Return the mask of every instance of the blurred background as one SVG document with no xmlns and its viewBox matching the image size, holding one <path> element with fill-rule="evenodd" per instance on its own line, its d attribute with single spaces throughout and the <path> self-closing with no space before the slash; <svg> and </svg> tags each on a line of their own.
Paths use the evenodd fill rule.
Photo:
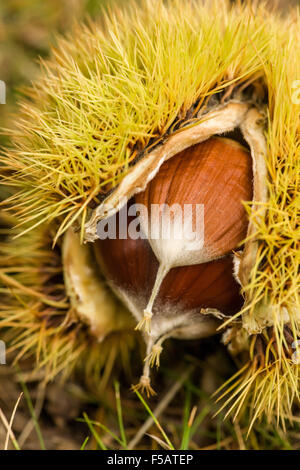
<svg viewBox="0 0 300 470">
<path fill-rule="evenodd" d="M 102 10 L 117 2 L 124 4 L 126 0 L 9 0 L 0 0 L 0 80 L 5 81 L 7 94 L 6 99 L 6 105 L 0 105 L 0 129 L 8 126 L 11 113 L 15 110 L 15 105 L 21 92 L 22 86 L 28 85 L 37 76 L 39 69 L 38 60 L 40 56 L 44 58 L 48 56 L 51 45 L 55 45 L 55 33 L 65 33 L 75 21 L 85 21 L 87 17 L 96 18 L 100 16 Z M 0 138 L 0 144 L 7 140 L 2 130 Z"/>
</svg>

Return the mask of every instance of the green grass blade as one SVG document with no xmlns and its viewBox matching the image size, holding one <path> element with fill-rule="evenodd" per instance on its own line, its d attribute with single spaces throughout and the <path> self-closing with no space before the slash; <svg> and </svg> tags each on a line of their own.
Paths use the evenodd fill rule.
<svg viewBox="0 0 300 470">
<path fill-rule="evenodd" d="M 104 444 L 99 435 L 94 428 L 92 421 L 91 421 L 88 416 L 85 412 L 83 413 L 84 419 L 90 430 L 98 445 L 101 450 L 108 450 L 106 446 Z"/>
<path fill-rule="evenodd" d="M 189 387 L 186 392 L 183 414 L 183 432 L 182 439 L 180 447 L 180 450 L 188 450 L 191 428 L 189 425 L 189 420 L 191 405 L 191 391 Z"/>
<path fill-rule="evenodd" d="M 97 426 L 111 436 L 119 445 L 123 447 L 123 443 L 121 439 L 107 427 L 101 423 L 93 420 L 89 420 L 90 422 L 93 426 Z M 86 424 L 86 420 L 84 419 L 80 419 L 80 418 L 76 420 L 79 422 L 85 422 Z M 97 432 L 96 429 L 95 432 Z"/>
<path fill-rule="evenodd" d="M 84 441 L 80 449 L 81 450 L 85 450 L 85 448 L 89 440 L 89 436 L 87 436 Z"/>
<path fill-rule="evenodd" d="M 118 420 L 121 438 L 122 442 L 122 446 L 126 449 L 127 447 L 127 443 L 122 414 L 122 408 L 120 394 L 120 387 L 119 382 L 115 381 L 115 390 L 116 400 L 117 410 Z"/>
<path fill-rule="evenodd" d="M 165 432 L 161 426 L 159 422 L 151 410 L 148 404 L 147 403 L 138 391 L 135 391 L 136 394 L 147 411 L 152 418 L 157 427 L 163 436 L 166 442 L 170 448 L 171 450 L 175 450 L 175 449 Z"/>
<path fill-rule="evenodd" d="M 32 418 L 37 436 L 42 450 L 46 450 L 45 442 L 44 441 L 39 423 L 38 422 L 32 401 L 27 387 L 24 381 L 20 379 L 20 369 L 17 367 L 18 376 L 27 404 L 29 410 Z"/>
</svg>

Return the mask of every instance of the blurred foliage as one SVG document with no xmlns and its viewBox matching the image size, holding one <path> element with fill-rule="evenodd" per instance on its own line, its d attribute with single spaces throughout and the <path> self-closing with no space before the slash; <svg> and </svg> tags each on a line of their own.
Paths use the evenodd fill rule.
<svg viewBox="0 0 300 470">
<path fill-rule="evenodd" d="M 63 33 L 69 29 L 75 21 L 83 20 L 89 17 L 94 18 L 99 17 L 102 7 L 113 4 L 116 0 L 0 0 L 0 79 L 6 83 L 7 93 L 7 105 L 0 105 L 0 129 L 8 125 L 10 113 L 14 110 L 22 86 L 29 84 L 37 75 L 39 70 L 38 57 L 47 57 L 51 44 L 55 44 L 55 33 Z M 1 145 L 5 142 L 6 138 L 3 134 L 0 138 Z"/>
</svg>

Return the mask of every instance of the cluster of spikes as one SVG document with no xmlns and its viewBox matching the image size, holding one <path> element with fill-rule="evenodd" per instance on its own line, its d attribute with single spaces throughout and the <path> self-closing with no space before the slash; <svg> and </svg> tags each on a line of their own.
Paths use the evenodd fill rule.
<svg viewBox="0 0 300 470">
<path fill-rule="evenodd" d="M 82 376 L 91 389 L 101 393 L 109 381 L 113 371 L 121 368 L 131 375 L 130 360 L 130 351 L 138 348 L 138 340 L 134 334 L 130 318 L 114 297 L 110 297 L 100 272 L 95 277 L 97 285 L 91 287 L 97 289 L 98 297 L 94 300 L 101 302 L 98 306 L 100 314 L 97 325 L 98 330 L 96 335 L 92 333 L 86 321 L 81 321 L 79 315 L 84 315 L 74 293 L 67 289 L 67 267 L 63 260 L 63 247 L 60 242 L 52 250 L 52 242 L 56 227 L 45 225 L 29 232 L 21 238 L 14 239 L 18 232 L 17 228 L 12 230 L 16 223 L 16 219 L 1 211 L 0 218 L 2 228 L 0 246 L 1 254 L 0 269 L 1 303 L 0 325 L 1 337 L 8 344 L 7 354 L 14 363 L 27 359 L 35 365 L 31 369 L 31 377 L 47 383 L 57 377 L 64 382 L 75 370 Z M 71 248 L 75 257 L 79 242 L 79 238 L 75 238 Z M 88 258 L 90 254 L 88 248 L 83 253 Z M 99 341 L 101 334 L 105 334 L 105 340 Z M 101 310 L 105 318 L 101 322 Z M 27 360 L 24 365 L 28 369 Z M 118 321 L 115 317 L 118 312 Z"/>
<path fill-rule="evenodd" d="M 127 187 L 127 200 L 135 194 L 131 186 L 145 189 L 138 178 L 150 173 L 162 147 L 166 150 L 200 129 L 201 141 L 240 127 L 252 153 L 264 160 L 256 163 L 258 183 L 253 200 L 244 204 L 251 229 L 241 245 L 245 247 L 244 270 L 239 280 L 245 304 L 233 315 L 225 318 L 221 312 L 209 312 L 217 318 L 224 342 L 241 368 L 218 393 L 229 413 L 238 418 L 246 407 L 252 411 L 251 425 L 264 414 L 282 423 L 292 416 L 293 403 L 299 399 L 298 339 L 300 335 L 299 270 L 300 258 L 299 241 L 300 121 L 298 84 L 300 77 L 300 13 L 294 9 L 283 18 L 263 5 L 231 5 L 227 2 L 167 1 L 145 0 L 140 7 L 134 1 L 124 10 L 119 9 L 105 18 L 102 25 L 77 26 L 71 37 L 61 38 L 49 61 L 42 63 L 41 76 L 28 92 L 28 98 L 23 101 L 11 135 L 12 148 L 3 151 L 1 157 L 2 182 L 13 194 L 4 201 L 0 278 L 1 284 L 0 326 L 18 359 L 34 352 L 38 369 L 46 371 L 47 381 L 59 373 L 66 376 L 75 368 L 83 370 L 88 378 L 100 376 L 106 384 L 116 356 L 121 357 L 126 368 L 130 362 L 130 351 L 135 345 L 137 334 L 134 329 L 141 329 L 146 339 L 151 333 L 153 317 L 152 309 L 158 289 L 153 289 L 148 305 L 137 325 L 130 313 L 130 302 L 125 303 L 112 292 L 92 254 L 96 222 L 120 209 L 120 201 Z M 155 342 L 147 341 L 145 369 L 139 386 L 152 393 L 149 377 L 150 367 L 159 366 L 163 340 L 171 335 L 165 332 L 156 337 Z M 252 106 L 259 114 L 252 127 L 243 120 Z M 143 174 L 137 172 L 147 158 L 150 166 Z M 104 213 L 104 204 L 109 201 L 109 211 Z M 211 125 L 210 134 L 203 130 Z"/>
</svg>

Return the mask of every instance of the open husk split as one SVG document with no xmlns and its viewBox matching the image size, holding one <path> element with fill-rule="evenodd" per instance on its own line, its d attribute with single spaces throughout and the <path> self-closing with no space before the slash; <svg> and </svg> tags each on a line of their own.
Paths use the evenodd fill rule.
<svg viewBox="0 0 300 470">
<path fill-rule="evenodd" d="M 264 217 L 267 189 L 266 180 L 267 174 L 265 161 L 266 145 L 263 129 L 265 119 L 263 114 L 256 109 L 252 103 L 232 99 L 225 105 L 216 106 L 211 110 L 206 111 L 204 115 L 195 119 L 192 126 L 183 127 L 149 152 L 145 151 L 142 158 L 130 169 L 118 187 L 95 209 L 89 221 L 85 227 L 85 238 L 87 242 L 93 242 L 98 238 L 97 225 L 99 221 L 111 217 L 122 209 L 131 198 L 140 192 L 144 191 L 146 187 L 159 171 L 162 164 L 167 160 L 192 146 L 208 139 L 213 136 L 225 134 L 238 130 L 251 150 L 253 174 L 253 198 L 258 204 L 252 209 L 256 211 L 256 217 Z M 149 364 L 159 363 L 159 355 L 162 350 L 162 342 L 168 337 L 189 338 L 200 338 L 215 333 L 219 324 L 211 318 L 204 323 L 203 318 L 194 316 L 189 317 L 178 314 L 174 311 L 170 319 L 160 315 L 152 319 L 151 331 L 145 331 L 144 337 L 147 345 L 147 353 L 143 375 L 141 379 L 141 385 L 144 389 L 149 382 Z M 242 288 L 248 284 L 257 253 L 257 242 L 254 237 L 255 231 L 250 220 L 248 227 L 247 238 L 244 248 L 234 255 L 235 276 Z M 139 322 L 143 322 L 143 313 L 135 308 L 131 300 L 119 286 L 112 284 L 112 288 L 132 312 Z M 203 308 L 200 313 L 218 319 L 225 318 L 224 312 L 211 308 Z M 249 301 L 246 296 L 244 308 L 246 309 Z"/>
</svg>

